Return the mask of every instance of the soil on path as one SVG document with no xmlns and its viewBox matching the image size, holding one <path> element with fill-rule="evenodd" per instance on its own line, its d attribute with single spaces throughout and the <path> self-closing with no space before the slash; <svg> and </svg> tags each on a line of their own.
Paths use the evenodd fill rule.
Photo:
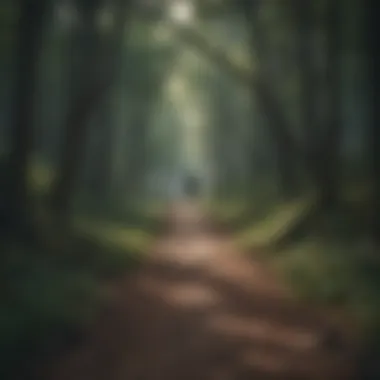
<svg viewBox="0 0 380 380">
<path fill-rule="evenodd" d="M 349 339 L 343 334 L 335 344 L 326 340 L 326 332 L 333 328 L 328 318 L 293 299 L 287 289 L 262 264 L 244 256 L 233 245 L 228 237 L 214 234 L 208 227 L 200 210 L 190 205 L 177 205 L 171 214 L 167 232 L 157 241 L 148 263 L 139 271 L 128 277 L 114 287 L 111 300 L 97 321 L 86 344 L 55 363 L 50 380 L 276 380 L 335 380 L 351 378 L 355 360 Z"/>
</svg>

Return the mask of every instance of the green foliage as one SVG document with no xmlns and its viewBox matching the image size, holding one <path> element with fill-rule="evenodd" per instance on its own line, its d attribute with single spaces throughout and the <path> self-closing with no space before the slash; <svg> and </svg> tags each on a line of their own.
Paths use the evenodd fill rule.
<svg viewBox="0 0 380 380">
<path fill-rule="evenodd" d="M 255 220 L 245 226 L 237 233 L 236 240 L 242 247 L 248 248 L 253 246 L 268 247 L 272 248 L 285 241 L 298 230 L 300 226 L 306 222 L 310 215 L 314 213 L 314 202 L 312 196 L 306 197 L 297 199 L 292 202 L 283 202 L 271 200 L 265 204 L 261 204 L 261 213 L 257 215 Z"/>
<path fill-rule="evenodd" d="M 4 289 L 2 307 L 0 311 L 0 352 L 3 359 L 0 368 L 1 373 L 14 372 L 21 363 L 30 358 L 31 351 L 35 355 L 49 349 L 51 345 L 60 345 L 65 342 L 53 342 L 58 334 L 63 340 L 67 332 L 78 330 L 87 324 L 92 318 L 99 300 L 96 279 L 91 271 L 77 268 L 73 266 L 61 266 L 52 252 L 46 252 L 36 251 L 18 244 L 3 246 L 2 253 L 4 261 L 2 267 L 2 276 Z"/>
<path fill-rule="evenodd" d="M 53 235 L 50 227 L 45 229 L 50 238 L 45 247 L 34 248 L 15 242 L 1 245 L 2 259 L 1 273 L 2 285 L 2 306 L 0 310 L 0 353 L 3 359 L 0 368 L 0 373 L 6 378 L 7 374 L 15 374 L 20 365 L 41 355 L 51 354 L 79 341 L 96 315 L 106 296 L 104 280 L 114 279 L 137 267 L 143 258 L 149 243 L 149 235 L 140 230 L 90 220 L 79 220 L 72 232 L 64 235 L 60 233 Z"/>
<path fill-rule="evenodd" d="M 267 214 L 268 212 L 269 201 L 254 202 L 254 200 L 244 201 L 236 199 L 225 200 L 221 200 L 212 202 L 206 206 L 213 218 L 229 229 L 238 233 L 248 225 L 252 226 Z"/>
<path fill-rule="evenodd" d="M 315 214 L 312 219 L 312 223 L 306 222 L 306 228 L 302 234 L 287 242 L 285 246 L 279 246 L 274 243 L 282 230 L 285 235 L 290 233 L 293 222 L 299 219 L 304 220 L 301 204 L 294 203 L 274 209 L 274 213 L 265 221 L 247 228 L 237 236 L 237 242 L 248 249 L 252 247 L 263 246 L 267 248 L 262 258 L 272 264 L 284 281 L 290 284 L 296 294 L 301 298 L 309 302 L 343 308 L 356 317 L 358 324 L 366 330 L 373 331 L 379 326 L 380 304 L 378 297 L 380 289 L 380 262 L 378 258 L 378 248 L 370 243 L 365 220 L 361 214 L 349 208 L 332 213 Z M 358 193 L 352 189 L 343 194 L 345 198 L 350 199 L 349 205 L 353 205 L 358 202 Z M 365 207 L 364 203 L 369 200 L 361 194 L 360 211 Z"/>
<path fill-rule="evenodd" d="M 380 261 L 378 257 L 378 246 L 371 242 L 368 223 L 373 192 L 368 180 L 353 184 L 352 177 L 350 183 L 346 182 L 340 198 L 341 206 L 333 211 L 318 212 L 318 208 L 311 207 L 313 196 L 300 198 L 293 202 L 280 203 L 275 207 L 266 206 L 266 218 L 259 217 L 259 222 L 250 222 L 236 233 L 236 240 L 238 244 L 249 251 L 253 248 L 264 247 L 261 258 L 275 268 L 280 277 L 291 286 L 295 294 L 305 301 L 345 310 L 357 320 L 359 327 L 370 334 L 378 330 L 380 325 L 380 304 L 378 295 L 380 290 Z M 295 226 L 303 227 L 302 233 L 292 234 Z M 276 244 L 289 235 L 292 239 L 286 239 L 286 244 Z"/>
<path fill-rule="evenodd" d="M 374 249 L 364 242 L 359 242 L 355 244 L 351 242 L 333 241 L 320 238 L 309 238 L 281 252 L 270 258 L 278 270 L 292 286 L 295 292 L 302 298 L 322 304 L 329 304 L 333 306 L 342 306 L 355 315 L 360 325 L 365 329 L 373 330 L 379 325 L 380 307 L 378 296 L 380 289 L 379 275 L 380 271 L 380 262 L 368 253 Z"/>
<path fill-rule="evenodd" d="M 285 276 L 294 288 L 299 296 L 317 301 L 330 302 L 335 304 L 340 303 L 346 300 L 351 290 L 348 286 L 354 276 L 353 266 L 346 258 L 347 247 L 343 247 L 337 244 L 334 245 L 327 242 L 312 241 L 307 241 L 294 245 L 287 250 L 279 252 L 274 260 L 277 267 Z"/>
</svg>

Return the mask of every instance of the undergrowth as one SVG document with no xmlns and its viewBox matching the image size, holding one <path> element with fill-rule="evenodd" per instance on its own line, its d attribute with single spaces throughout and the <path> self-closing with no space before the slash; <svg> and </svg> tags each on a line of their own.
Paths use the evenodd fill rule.
<svg viewBox="0 0 380 380">
<path fill-rule="evenodd" d="M 248 252 L 253 252 L 274 267 L 276 271 L 291 288 L 296 296 L 305 301 L 324 307 L 338 308 L 354 319 L 358 332 L 364 340 L 364 357 L 362 369 L 368 379 L 380 379 L 380 370 L 379 365 L 380 349 L 380 249 L 371 235 L 371 192 L 366 188 L 347 192 L 342 200 L 341 208 L 329 213 L 318 213 L 311 218 L 306 214 L 314 213 L 316 209 L 300 207 L 301 203 L 297 201 L 267 211 L 267 215 L 260 222 L 255 221 L 247 224 L 235 234 L 236 243 Z M 301 232 L 295 235 L 291 232 L 296 227 Z M 291 239 L 283 238 L 291 235 Z M 286 243 L 278 244 L 279 240 Z M 301 229 L 297 226 L 307 226 Z"/>
<path fill-rule="evenodd" d="M 140 230 L 115 227 L 109 224 L 92 225 L 87 221 L 81 221 L 70 236 L 61 236 L 62 244 L 40 247 L 32 247 L 16 241 L 3 242 L 1 246 L 1 257 L 2 305 L 0 312 L 0 379 L 18 379 L 33 371 L 33 367 L 41 357 L 45 358 L 81 342 L 84 338 L 87 330 L 105 299 L 105 280 L 116 279 L 139 265 L 149 245 L 149 235 Z"/>
</svg>

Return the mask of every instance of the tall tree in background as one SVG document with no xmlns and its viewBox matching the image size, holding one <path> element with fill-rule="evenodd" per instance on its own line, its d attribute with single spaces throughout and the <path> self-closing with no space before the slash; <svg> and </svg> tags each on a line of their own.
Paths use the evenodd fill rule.
<svg viewBox="0 0 380 380">
<path fill-rule="evenodd" d="M 265 4 L 260 0 L 251 1 L 243 0 L 241 2 L 242 9 L 245 15 L 250 36 L 251 50 L 257 71 L 256 77 L 252 84 L 252 95 L 264 117 L 265 123 L 265 127 L 270 135 L 276 157 L 276 160 L 281 194 L 287 198 L 293 197 L 298 187 L 296 170 L 298 161 L 300 160 L 299 149 L 290 133 L 291 129 L 285 114 L 279 102 L 278 96 L 272 89 L 276 87 L 272 82 L 272 78 L 268 58 L 270 47 L 260 20 L 260 10 Z"/>
<path fill-rule="evenodd" d="M 371 157 L 372 169 L 371 171 L 374 188 L 373 195 L 373 205 L 372 209 L 373 215 L 373 235 L 376 241 L 380 242 L 380 110 L 379 106 L 380 102 L 380 83 L 379 79 L 380 61 L 380 57 L 376 35 L 379 21 L 378 16 L 378 6 L 372 1 L 362 3 L 366 6 L 365 11 L 365 19 L 366 31 L 365 35 L 366 41 L 367 59 L 369 71 L 369 83 L 371 95 L 370 114 L 370 125 L 369 142 Z"/>
<path fill-rule="evenodd" d="M 326 39 L 326 56 L 324 90 L 324 96 L 326 100 L 326 111 L 321 128 L 322 138 L 317 141 L 317 151 L 314 161 L 315 175 L 320 195 L 321 206 L 326 209 L 331 209 L 337 206 L 339 194 L 340 158 L 340 150 L 342 135 L 342 83 L 341 78 L 342 69 L 341 60 L 342 44 L 341 40 L 342 28 L 341 4 L 338 0 L 326 2 L 324 16 L 324 23 Z"/>
<path fill-rule="evenodd" d="M 28 192 L 28 166 L 33 145 L 34 133 L 34 122 L 36 78 L 38 60 L 42 46 L 42 36 L 49 4 L 49 0 L 19 0 L 19 20 L 14 59 L 15 63 L 15 75 L 14 96 L 11 114 L 11 145 L 8 163 L 8 183 L 5 200 L 6 216 L 9 220 L 24 227 L 28 225 L 31 211 L 31 204 Z"/>
<path fill-rule="evenodd" d="M 118 59 L 115 55 L 103 55 L 104 51 L 101 46 L 99 31 L 96 21 L 96 16 L 104 3 L 100 0 L 79 0 L 77 4 L 82 20 L 76 39 L 84 44 L 73 51 L 79 55 L 79 49 L 87 46 L 90 51 L 81 53 L 80 62 L 74 69 L 73 81 L 79 80 L 79 89 L 73 93 L 73 98 L 68 113 L 61 158 L 57 178 L 53 185 L 51 195 L 51 207 L 54 212 L 63 217 L 68 216 L 68 211 L 82 163 L 90 116 L 106 94 L 107 90 L 111 87 L 114 80 L 114 72 L 110 71 L 109 59 Z M 118 21 L 113 23 L 113 27 L 117 29 L 119 34 L 123 32 L 127 14 L 126 9 L 128 1 L 118 3 L 119 7 L 114 7 L 114 16 Z"/>
<path fill-rule="evenodd" d="M 315 164 L 318 160 L 317 143 L 320 132 L 320 126 L 318 123 L 316 102 L 318 98 L 319 91 L 315 63 L 315 57 L 317 52 L 315 52 L 316 44 L 315 45 L 317 29 L 315 7 L 314 1 L 294 0 L 293 5 L 294 23 L 296 27 L 296 60 L 297 70 L 299 74 L 301 126 L 304 137 L 304 146 L 306 153 L 306 158 L 309 162 L 308 168 L 312 173 Z"/>
<path fill-rule="evenodd" d="M 71 36 L 70 47 L 70 54 L 68 64 L 68 101 L 67 120 L 64 125 L 62 149 L 57 175 L 51 191 L 51 208 L 58 214 L 67 212 L 72 191 L 77 174 L 81 151 L 83 151 L 89 115 L 105 89 L 106 83 L 99 84 L 95 74 L 99 67 L 97 52 L 100 45 L 100 39 L 96 16 L 102 4 L 101 0 L 79 0 L 75 2 L 78 22 Z"/>
<path fill-rule="evenodd" d="M 142 70 L 139 78 L 131 73 L 128 77 L 126 83 L 134 89 L 132 102 L 136 105 L 133 108 L 131 122 L 127 154 L 125 191 L 132 197 L 141 194 L 141 190 L 148 163 L 147 160 L 147 144 L 152 113 L 163 83 L 167 75 L 168 66 L 167 62 L 171 57 L 171 53 L 166 56 L 166 52 L 161 52 L 150 47 L 148 47 L 135 51 L 130 59 L 131 67 L 138 67 Z"/>
<path fill-rule="evenodd" d="M 104 41 L 100 49 L 102 57 L 108 57 L 108 61 L 103 64 L 107 67 L 106 71 L 112 80 L 106 96 L 99 108 L 96 122 L 99 136 L 98 147 L 96 154 L 96 162 L 98 162 L 96 173 L 93 173 L 93 183 L 96 183 L 96 195 L 100 201 L 104 201 L 112 197 L 113 170 L 112 169 L 115 165 L 114 158 L 115 156 L 114 151 L 118 145 L 114 143 L 118 138 L 120 128 L 126 128 L 126 125 L 120 125 L 120 121 L 115 116 L 116 111 L 115 102 L 115 96 L 122 96 L 120 89 L 123 85 L 121 82 L 123 65 L 125 63 L 124 54 L 125 49 L 126 21 L 129 3 L 124 0 L 112 0 L 108 2 L 109 10 L 112 15 L 113 21 L 112 27 L 104 37 Z"/>
<path fill-rule="evenodd" d="M 339 151 L 342 128 L 341 111 L 341 47 L 341 6 L 339 1 L 326 1 L 322 2 L 295 0 L 294 5 L 295 24 L 297 25 L 297 34 L 298 44 L 297 48 L 300 79 L 301 122 L 304 133 L 304 148 L 308 171 L 318 193 L 320 205 L 325 210 L 335 207 L 338 201 L 339 159 Z"/>
</svg>

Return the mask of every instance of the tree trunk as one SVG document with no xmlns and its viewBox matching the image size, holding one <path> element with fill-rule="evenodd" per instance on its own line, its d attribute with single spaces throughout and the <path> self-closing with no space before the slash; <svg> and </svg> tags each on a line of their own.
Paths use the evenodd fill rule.
<svg viewBox="0 0 380 380">
<path fill-rule="evenodd" d="M 79 100 L 69 115 L 67 123 L 68 126 L 65 135 L 63 144 L 63 152 L 57 178 L 53 185 L 51 195 L 51 209 L 56 213 L 58 217 L 64 217 L 68 215 L 70 203 L 78 176 L 80 172 L 82 157 L 87 136 L 86 126 L 92 111 L 101 100 L 110 83 L 107 80 L 107 83 L 98 84 L 95 88 L 83 95 L 83 98 Z"/>
<path fill-rule="evenodd" d="M 372 164 L 373 196 L 373 219 L 372 223 L 373 229 L 373 237 L 376 242 L 380 242 L 380 106 L 380 82 L 379 78 L 380 66 L 380 57 L 376 35 L 378 28 L 379 19 L 378 4 L 374 4 L 374 0 L 368 2 L 364 2 L 363 6 L 366 6 L 365 12 L 366 18 L 366 32 L 367 56 L 369 67 L 369 75 L 371 96 L 371 104 L 370 111 L 372 114 L 370 118 L 371 121 L 369 137 L 369 146 L 372 160 Z"/>
<path fill-rule="evenodd" d="M 308 168 L 314 180 L 316 168 L 319 158 L 320 125 L 317 118 L 318 114 L 316 100 L 317 102 L 320 92 L 320 88 L 315 65 L 315 46 L 315 40 L 317 29 L 315 9 L 313 1 L 298 0 L 294 0 L 293 4 L 297 37 L 297 63 L 299 74 L 300 87 L 301 123 L 304 135 L 304 145 L 309 166 Z"/>
<path fill-rule="evenodd" d="M 126 175 L 126 193 L 132 197 L 136 196 L 139 192 L 141 187 L 142 181 L 141 173 L 145 173 L 146 159 L 147 128 L 149 123 L 149 118 L 150 104 L 143 106 L 137 106 L 136 114 L 131 127 L 130 142 L 128 145 L 129 149 L 127 154 Z M 151 100 L 147 98 L 146 102 L 150 102 Z"/>
<path fill-rule="evenodd" d="M 112 137 L 113 121 L 111 115 L 112 111 L 108 98 L 102 104 L 96 115 L 96 119 L 93 126 L 90 127 L 97 130 L 95 132 L 96 134 L 94 144 L 86 144 L 89 152 L 87 171 L 89 174 L 89 181 L 84 184 L 85 191 L 89 191 L 99 206 L 108 197 L 108 185 L 110 173 L 110 166 L 112 150 Z"/>
<path fill-rule="evenodd" d="M 61 155 L 56 178 L 51 191 L 51 208 L 61 219 L 67 215 L 83 155 L 90 115 L 100 100 L 107 85 L 94 82 L 100 67 L 98 54 L 100 45 L 98 33 L 95 22 L 96 12 L 100 5 L 100 0 L 95 0 L 92 5 L 86 0 L 77 0 L 81 22 L 71 40 L 69 64 L 69 104 L 66 124 L 64 128 Z"/>
<path fill-rule="evenodd" d="M 340 1 L 328 1 L 326 16 L 327 44 L 326 53 L 327 57 L 325 79 L 325 86 L 326 90 L 325 95 L 327 97 L 326 130 L 324 135 L 321 141 L 318 145 L 318 153 L 315 157 L 315 172 L 320 198 L 321 206 L 327 210 L 335 208 L 338 204 L 339 198 L 339 180 L 340 142 L 342 135 L 342 129 L 343 125 L 342 121 L 341 94 L 341 64 L 340 60 L 341 54 L 341 30 Z"/>
<path fill-rule="evenodd" d="M 265 123 L 270 136 L 275 154 L 281 195 L 286 199 L 292 198 L 296 195 L 299 185 L 297 178 L 297 167 L 301 157 L 297 157 L 297 149 L 295 149 L 293 142 L 289 137 L 290 129 L 286 117 L 282 111 L 276 94 L 268 89 L 275 87 L 270 83 L 271 79 L 267 57 L 269 49 L 268 44 L 265 40 L 264 32 L 260 26 L 259 12 L 262 1 L 245 2 L 244 6 L 247 17 L 247 23 L 250 29 L 252 54 L 256 57 L 256 61 L 260 63 L 259 78 L 254 83 L 252 89 L 253 96 L 257 103 L 260 110 L 265 118 Z"/>
<path fill-rule="evenodd" d="M 289 150 L 304 162 L 305 154 L 303 149 L 291 133 L 289 122 L 277 98 L 266 81 L 262 77 L 261 72 L 249 72 L 233 62 L 223 51 L 217 48 L 210 43 L 199 33 L 194 29 L 180 29 L 176 28 L 177 35 L 183 42 L 188 44 L 199 51 L 215 65 L 226 73 L 234 78 L 245 87 L 249 87 L 256 98 L 256 101 L 262 109 L 263 113 L 270 118 L 271 122 L 267 127 L 273 129 L 274 134 L 282 140 Z"/>
<path fill-rule="evenodd" d="M 281 194 L 287 199 L 294 197 L 298 191 L 297 170 L 298 162 L 303 160 L 304 155 L 294 143 L 289 134 L 290 127 L 288 121 L 276 102 L 274 100 L 276 95 L 271 93 L 267 84 L 258 81 L 254 87 L 256 101 L 263 115 L 267 118 L 268 126 L 268 132 L 272 141 L 274 152 L 276 156 L 276 162 L 279 178 L 279 183 Z"/>
<path fill-rule="evenodd" d="M 117 88 L 116 82 L 120 81 L 120 76 L 123 64 L 123 45 L 125 41 L 124 36 L 126 21 L 126 17 L 129 4 L 125 1 L 118 0 L 113 2 L 114 8 L 114 14 L 115 22 L 114 27 L 108 39 L 110 41 L 106 44 L 104 54 L 110 56 L 109 67 L 109 72 L 112 73 L 114 81 L 108 98 L 100 110 L 100 123 L 99 127 L 102 131 L 103 138 L 100 144 L 98 176 L 100 177 L 99 190 L 99 200 L 105 201 L 112 198 L 113 182 L 113 177 L 114 153 L 114 142 L 118 135 L 118 128 L 125 128 L 125 126 L 118 126 L 119 120 L 114 119 L 115 114 L 114 99 Z"/>
<path fill-rule="evenodd" d="M 62 155 L 57 178 L 53 186 L 51 196 L 51 209 L 62 219 L 68 218 L 70 202 L 73 196 L 77 179 L 79 175 L 83 158 L 89 123 L 89 117 L 105 95 L 109 87 L 113 84 L 115 76 L 114 70 L 110 70 L 111 65 L 108 60 L 115 58 L 113 55 L 101 54 L 105 52 L 104 47 L 100 43 L 98 34 L 95 23 L 95 12 L 98 8 L 99 4 L 99 2 L 87 3 L 83 8 L 85 24 L 80 32 L 80 37 L 91 46 L 90 50 L 82 62 L 77 73 L 80 78 L 81 74 L 84 78 L 79 85 L 79 96 L 77 100 L 74 92 L 74 102 L 72 108 L 69 112 L 62 151 Z M 100 83 L 96 83 L 96 76 L 105 76 L 105 80 Z M 126 21 L 125 14 L 121 13 L 124 22 Z"/>
<path fill-rule="evenodd" d="M 15 56 L 16 78 L 12 108 L 11 135 L 11 149 L 8 164 L 8 184 L 5 202 L 6 216 L 11 225 L 16 225 L 22 229 L 30 224 L 31 203 L 28 191 L 28 167 L 33 146 L 36 79 L 38 60 L 42 46 L 42 36 L 49 0 L 40 0 L 36 2 L 32 0 L 21 0 L 20 5 L 20 16 Z"/>
</svg>

